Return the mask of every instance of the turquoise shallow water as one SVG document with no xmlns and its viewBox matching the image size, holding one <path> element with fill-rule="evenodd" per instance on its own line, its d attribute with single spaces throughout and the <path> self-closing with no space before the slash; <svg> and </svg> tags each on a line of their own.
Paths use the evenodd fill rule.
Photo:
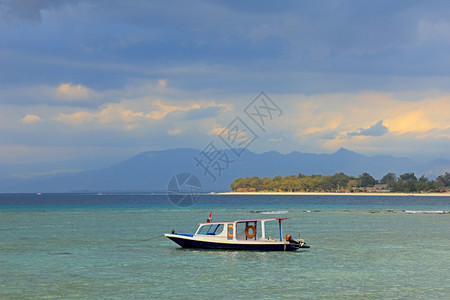
<svg viewBox="0 0 450 300">
<path fill-rule="evenodd" d="M 356 198 L 344 200 L 326 196 L 312 199 L 265 197 L 263 203 L 243 198 L 222 203 L 223 199 L 213 195 L 192 207 L 180 208 L 172 205 L 158 196 L 150 202 L 135 201 L 137 196 L 127 195 L 132 200 L 105 204 L 84 202 L 80 205 L 50 205 L 0 205 L 0 299 L 52 298 L 89 299 L 95 298 L 140 299 L 156 298 L 189 299 L 281 298 L 326 299 L 442 299 L 450 296 L 450 214 L 407 214 L 402 210 L 448 210 L 450 206 L 447 199 L 434 199 L 427 205 L 413 197 L 402 198 L 401 204 L 396 199 L 376 201 Z M 215 221 L 276 216 L 293 217 L 285 223 L 284 232 L 297 237 L 298 232 L 312 248 L 306 252 L 263 252 L 191 250 L 182 248 L 160 235 L 174 228 L 179 232 L 192 233 L 200 222 L 205 221 L 212 206 Z M 266 214 L 272 210 L 283 214 Z"/>
</svg>

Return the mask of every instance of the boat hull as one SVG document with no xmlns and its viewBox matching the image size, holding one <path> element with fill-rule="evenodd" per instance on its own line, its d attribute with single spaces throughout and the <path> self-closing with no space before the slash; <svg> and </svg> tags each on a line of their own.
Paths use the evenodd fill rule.
<svg viewBox="0 0 450 300">
<path fill-rule="evenodd" d="M 263 241 L 265 242 L 251 241 L 229 241 L 225 242 L 204 240 L 199 239 L 192 235 L 182 234 L 165 234 L 165 236 L 172 240 L 180 246 L 184 248 L 216 249 L 238 250 L 257 251 L 294 251 L 303 248 L 298 245 L 293 244 L 284 242 L 271 242 Z"/>
</svg>

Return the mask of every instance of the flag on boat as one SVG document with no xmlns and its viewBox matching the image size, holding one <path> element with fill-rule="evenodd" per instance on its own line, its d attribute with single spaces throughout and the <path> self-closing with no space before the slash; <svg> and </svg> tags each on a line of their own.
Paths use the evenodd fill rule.
<svg viewBox="0 0 450 300">
<path fill-rule="evenodd" d="M 210 216 L 212 216 L 212 212 L 210 212 L 209 217 L 207 219 L 207 223 L 210 223 L 212 221 L 212 217 Z"/>
</svg>

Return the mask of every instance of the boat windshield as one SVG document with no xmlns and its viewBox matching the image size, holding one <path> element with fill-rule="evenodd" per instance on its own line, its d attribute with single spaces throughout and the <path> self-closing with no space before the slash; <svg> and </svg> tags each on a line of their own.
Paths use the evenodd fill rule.
<svg viewBox="0 0 450 300">
<path fill-rule="evenodd" d="M 205 225 L 201 226 L 197 232 L 197 234 L 206 235 L 216 235 L 220 234 L 223 230 L 224 225 L 222 224 L 207 224 L 209 225 Z"/>
</svg>

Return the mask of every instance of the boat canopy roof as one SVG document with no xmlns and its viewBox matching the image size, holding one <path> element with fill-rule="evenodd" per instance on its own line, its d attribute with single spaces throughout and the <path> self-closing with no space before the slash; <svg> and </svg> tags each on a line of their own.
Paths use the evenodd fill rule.
<svg viewBox="0 0 450 300">
<path fill-rule="evenodd" d="M 199 223 L 199 225 L 205 225 L 222 224 L 243 223 L 252 222 L 258 222 L 265 221 L 263 222 L 270 221 L 282 221 L 288 219 L 292 219 L 289 217 L 285 217 L 281 218 L 269 218 L 257 219 L 239 220 L 224 222 L 209 222 Z"/>
</svg>

